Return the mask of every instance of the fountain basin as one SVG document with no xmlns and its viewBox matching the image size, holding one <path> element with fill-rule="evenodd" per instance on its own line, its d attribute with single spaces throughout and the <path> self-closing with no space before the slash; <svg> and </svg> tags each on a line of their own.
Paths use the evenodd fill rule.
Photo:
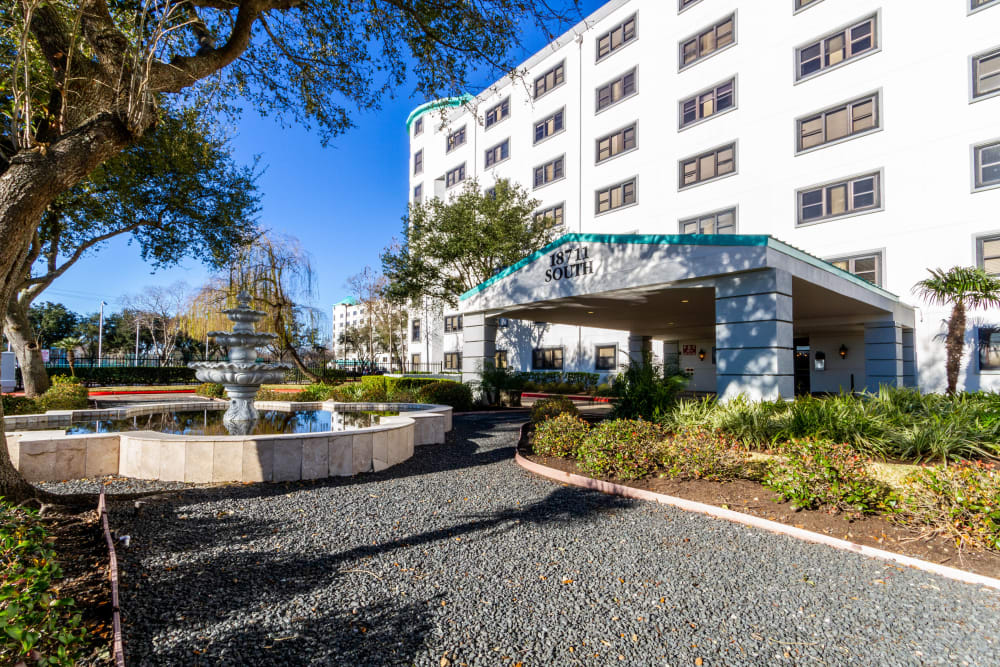
<svg viewBox="0 0 1000 667">
<path fill-rule="evenodd" d="M 18 415 L 4 418 L 8 451 L 14 464 L 29 481 L 58 481 L 109 475 L 194 483 L 296 481 L 380 471 L 412 457 L 415 445 L 444 443 L 445 433 L 451 429 L 451 407 L 435 405 L 376 403 L 295 403 L 270 401 L 256 403 L 255 408 L 266 411 L 327 410 L 333 412 L 364 411 L 396 411 L 399 415 L 381 417 L 375 426 L 346 430 L 281 435 L 207 436 L 176 435 L 147 431 L 69 435 L 60 429 L 83 419 L 121 419 L 160 412 L 205 409 L 206 402 L 147 404 L 111 410 L 51 411 L 42 415 Z M 224 409 L 227 403 L 218 401 L 216 409 Z M 21 430 L 47 428 L 52 430 Z"/>
</svg>

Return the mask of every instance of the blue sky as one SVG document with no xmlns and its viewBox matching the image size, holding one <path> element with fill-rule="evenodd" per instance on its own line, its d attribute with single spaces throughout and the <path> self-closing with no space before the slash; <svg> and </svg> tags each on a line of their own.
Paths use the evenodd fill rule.
<svg viewBox="0 0 1000 667">
<path fill-rule="evenodd" d="M 412 109 L 427 100 L 411 95 L 411 89 L 403 88 L 377 112 L 354 115 L 356 127 L 323 149 L 317 136 L 297 126 L 282 128 L 278 123 L 251 110 L 241 118 L 232 141 L 237 161 L 249 163 L 257 153 L 266 169 L 259 182 L 262 198 L 261 224 L 298 238 L 311 255 L 318 279 L 318 297 L 312 304 L 325 309 L 348 294 L 345 281 L 368 265 L 379 269 L 379 252 L 400 232 L 407 201 L 408 138 L 404 122 Z M 119 310 L 123 295 L 141 291 L 146 285 L 166 285 L 182 280 L 194 288 L 210 275 L 196 260 L 187 260 L 179 266 L 154 272 L 141 260 L 137 247 L 120 238 L 80 261 L 44 293 L 38 301 L 55 301 L 81 313 L 97 312 L 102 299 L 109 303 L 108 310 Z M 548 39 L 533 26 L 523 34 L 521 60 L 543 47 Z M 603 4 L 603 0 L 580 0 L 584 17 Z M 481 77 L 483 88 L 499 77 L 485 71 Z"/>
</svg>

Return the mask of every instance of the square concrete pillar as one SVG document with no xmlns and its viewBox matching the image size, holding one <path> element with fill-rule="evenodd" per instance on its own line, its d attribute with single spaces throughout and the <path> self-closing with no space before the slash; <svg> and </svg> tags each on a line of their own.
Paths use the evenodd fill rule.
<svg viewBox="0 0 1000 667">
<path fill-rule="evenodd" d="M 496 318 L 489 318 L 481 313 L 464 313 L 463 318 L 462 382 L 477 382 L 480 378 L 480 372 L 484 366 L 495 362 L 496 344 Z"/>
<path fill-rule="evenodd" d="M 716 366 L 718 399 L 723 402 L 742 394 L 752 400 L 790 399 L 794 397 L 794 361 L 792 299 L 792 277 L 786 272 L 774 268 L 720 279 L 716 284 Z"/>
<path fill-rule="evenodd" d="M 630 363 L 642 363 L 648 353 L 652 359 L 652 337 L 630 333 L 628 341 L 628 355 Z"/>
<path fill-rule="evenodd" d="M 880 386 L 904 387 L 904 350 L 902 325 L 892 320 L 865 323 L 865 355 L 866 391 L 877 392 Z M 911 350 L 913 339 L 911 330 L 910 338 Z"/>
<path fill-rule="evenodd" d="M 916 362 L 915 333 L 914 329 L 903 327 L 902 332 L 903 375 L 903 386 L 913 388 L 917 388 L 917 383 Z"/>
</svg>

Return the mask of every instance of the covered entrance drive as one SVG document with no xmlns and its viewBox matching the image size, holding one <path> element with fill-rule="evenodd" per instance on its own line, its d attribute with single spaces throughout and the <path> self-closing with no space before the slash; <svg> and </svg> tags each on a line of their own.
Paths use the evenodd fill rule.
<svg viewBox="0 0 1000 667">
<path fill-rule="evenodd" d="M 494 359 L 497 319 L 504 318 L 628 331 L 628 358 L 639 360 L 656 345 L 667 364 L 675 363 L 683 370 L 714 374 L 714 389 L 723 400 L 742 394 L 757 400 L 794 397 L 797 386 L 814 391 L 877 389 L 880 385 L 915 386 L 916 370 L 913 342 L 914 312 L 892 293 L 766 235 L 626 235 L 568 234 L 463 295 L 459 306 L 464 316 L 463 380 L 475 380 L 482 365 Z M 693 360 L 710 366 L 685 368 Z M 710 360 L 704 348 L 714 348 Z"/>
</svg>

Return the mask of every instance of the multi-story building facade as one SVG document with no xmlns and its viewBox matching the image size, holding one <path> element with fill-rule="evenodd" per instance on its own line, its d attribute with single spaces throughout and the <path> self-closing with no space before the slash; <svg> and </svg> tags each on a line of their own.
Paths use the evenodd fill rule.
<svg viewBox="0 0 1000 667">
<path fill-rule="evenodd" d="M 501 80 L 476 97 L 425 105 L 410 115 L 410 201 L 449 196 L 473 177 L 486 189 L 499 177 L 522 183 L 541 202 L 538 212 L 562 222 L 567 232 L 610 235 L 768 235 L 872 283 L 915 308 L 913 331 L 920 387 L 930 391 L 944 388 L 944 347 L 940 339 L 948 309 L 924 304 L 911 290 L 930 268 L 977 265 L 1000 274 L 1000 0 L 945 0 L 918 4 L 893 0 L 787 0 L 764 2 L 721 0 L 613 0 L 521 65 L 523 78 Z M 496 335 L 496 354 L 511 367 L 614 372 L 628 359 L 629 330 L 500 318 Z M 803 338 L 796 326 L 794 349 L 807 363 L 805 388 L 826 392 L 866 384 L 865 329 L 828 326 Z M 971 389 L 1000 389 L 1000 312 L 984 311 L 970 314 L 960 384 Z M 411 322 L 410 355 L 461 369 L 462 318 L 458 308 L 431 322 L 426 314 Z M 655 335 L 675 347 L 652 349 L 676 358 L 698 390 L 716 390 L 715 349 L 718 335 Z"/>
<path fill-rule="evenodd" d="M 357 361 L 359 358 L 356 350 L 349 347 L 342 342 L 342 337 L 350 328 L 365 326 L 367 317 L 366 309 L 354 297 L 347 297 L 333 306 L 331 314 L 332 320 L 332 351 L 334 360 L 349 361 Z"/>
</svg>

